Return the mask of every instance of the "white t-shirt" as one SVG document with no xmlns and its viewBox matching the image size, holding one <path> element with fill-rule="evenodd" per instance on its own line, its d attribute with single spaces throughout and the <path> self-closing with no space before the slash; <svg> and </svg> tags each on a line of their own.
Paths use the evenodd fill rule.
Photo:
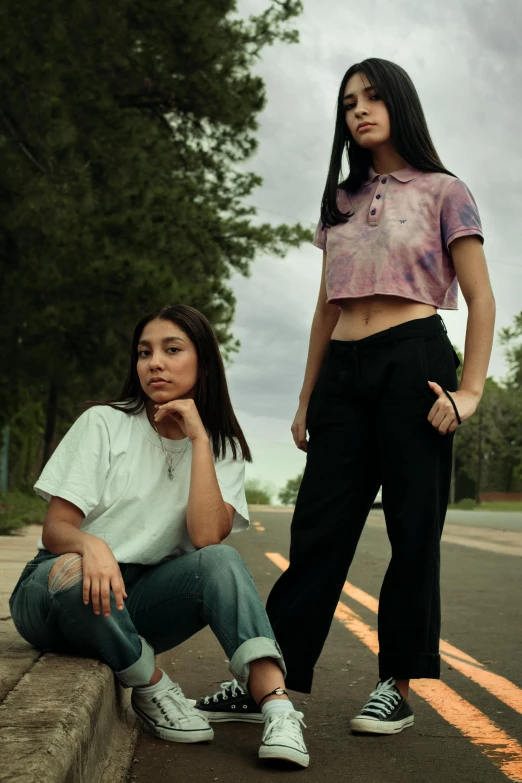
<svg viewBox="0 0 522 783">
<path fill-rule="evenodd" d="M 85 516 L 80 529 L 106 541 L 119 563 L 155 564 L 166 558 L 178 556 L 194 550 L 187 530 L 186 517 L 191 472 L 192 444 L 189 438 L 177 441 L 161 438 L 175 468 L 173 481 L 168 478 L 166 458 L 160 444 L 160 438 L 149 422 L 145 410 L 135 416 L 106 406 L 95 406 L 83 413 L 72 426 L 54 452 L 35 485 L 36 492 L 47 500 L 57 496 L 69 501 L 79 508 Z M 244 464 L 239 446 L 237 460 L 233 459 L 229 445 L 225 458 L 214 461 L 218 481 L 224 501 L 235 508 L 232 531 L 244 530 L 250 525 L 244 487 Z M 41 539 L 37 548 L 43 548 Z"/>
</svg>

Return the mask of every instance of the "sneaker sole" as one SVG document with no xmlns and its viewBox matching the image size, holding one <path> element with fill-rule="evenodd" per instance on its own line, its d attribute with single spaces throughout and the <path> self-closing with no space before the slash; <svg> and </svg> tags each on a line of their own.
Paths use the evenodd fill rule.
<svg viewBox="0 0 522 783">
<path fill-rule="evenodd" d="M 138 711 L 133 707 L 144 730 L 153 735 L 166 741 L 189 744 L 192 743 L 206 742 L 211 741 L 214 737 L 214 730 L 209 726 L 208 729 L 190 730 L 169 729 L 166 727 L 159 727 L 148 718 Z"/>
<path fill-rule="evenodd" d="M 213 712 L 208 712 L 204 710 L 199 710 L 209 721 L 218 723 L 223 722 L 230 722 L 263 723 L 263 717 L 261 713 L 258 714 L 254 713 L 247 714 L 243 713 Z"/>
<path fill-rule="evenodd" d="M 414 725 L 414 716 L 410 716 L 400 721 L 388 722 L 382 722 L 374 720 L 362 718 L 355 718 L 350 721 L 350 729 L 354 732 L 370 734 L 380 734 L 384 735 L 400 733 L 404 729 Z"/>
<path fill-rule="evenodd" d="M 259 758 L 264 759 L 272 759 L 288 761 L 296 764 L 304 768 L 309 767 L 309 755 L 295 749 L 284 746 L 270 745 L 262 745 L 259 750 Z"/>
</svg>

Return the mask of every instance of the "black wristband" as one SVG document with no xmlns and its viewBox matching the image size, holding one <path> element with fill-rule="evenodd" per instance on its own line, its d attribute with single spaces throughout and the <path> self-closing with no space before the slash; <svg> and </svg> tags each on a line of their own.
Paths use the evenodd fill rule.
<svg viewBox="0 0 522 783">
<path fill-rule="evenodd" d="M 287 691 L 282 688 L 278 687 L 271 692 L 262 697 L 263 698 L 259 701 L 258 706 L 260 708 L 263 701 L 269 697 L 273 695 L 287 695 L 288 697 Z"/>
<path fill-rule="evenodd" d="M 447 390 L 443 388 L 443 391 L 450 401 L 452 405 L 457 419 L 458 425 L 461 425 L 462 423 L 460 416 L 455 403 L 453 399 Z"/>
</svg>

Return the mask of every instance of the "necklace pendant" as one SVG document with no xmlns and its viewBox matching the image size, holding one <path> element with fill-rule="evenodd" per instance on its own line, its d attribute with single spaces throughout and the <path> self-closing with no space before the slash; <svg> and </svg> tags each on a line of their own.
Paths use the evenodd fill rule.
<svg viewBox="0 0 522 783">
<path fill-rule="evenodd" d="M 173 480 L 174 476 L 174 471 L 172 467 L 169 467 L 168 470 L 168 476 L 170 480 Z"/>
</svg>

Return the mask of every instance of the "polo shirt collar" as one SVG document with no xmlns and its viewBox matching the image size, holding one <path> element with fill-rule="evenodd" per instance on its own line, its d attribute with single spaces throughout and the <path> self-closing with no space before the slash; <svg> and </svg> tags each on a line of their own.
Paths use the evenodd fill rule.
<svg viewBox="0 0 522 783">
<path fill-rule="evenodd" d="M 384 176 L 390 176 L 401 182 L 406 183 L 416 178 L 422 174 L 422 172 L 410 166 L 409 166 L 395 172 L 391 172 Z M 367 179 L 363 185 L 367 185 L 375 181 L 380 175 L 376 173 L 372 166 L 370 166 Z"/>
</svg>

